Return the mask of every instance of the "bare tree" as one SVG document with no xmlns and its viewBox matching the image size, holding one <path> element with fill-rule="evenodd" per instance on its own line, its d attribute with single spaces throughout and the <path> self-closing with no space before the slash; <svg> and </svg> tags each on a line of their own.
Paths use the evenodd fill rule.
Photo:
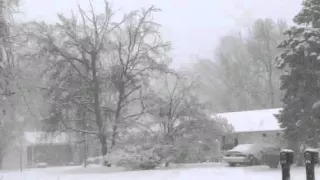
<svg viewBox="0 0 320 180">
<path fill-rule="evenodd" d="M 17 48 L 15 42 L 19 34 L 13 33 L 13 22 L 12 24 L 14 10 L 19 6 L 19 0 L 1 0 L 0 3 L 0 76 L 1 74 L 0 83 L 0 103 L 1 107 L 0 114 L 0 133 L 1 137 L 0 144 L 0 170 L 3 166 L 3 160 L 7 152 L 9 152 L 14 146 L 13 145 L 17 139 L 21 134 L 21 122 L 18 121 L 19 116 L 19 112 L 16 111 L 17 107 L 21 101 L 21 94 L 17 93 L 19 90 L 17 85 L 19 80 L 20 69 L 17 65 L 17 61 L 18 59 L 16 53 Z"/>
<path fill-rule="evenodd" d="M 179 142 L 185 139 L 189 139 L 191 142 L 200 141 L 199 139 L 207 139 L 200 135 L 202 134 L 195 135 L 198 131 L 211 132 L 212 139 L 214 133 L 217 137 L 223 130 L 217 125 L 218 123 L 213 120 L 212 121 L 206 111 L 206 105 L 200 101 L 198 97 L 193 90 L 196 86 L 196 81 L 193 81 L 189 78 L 182 75 L 168 75 L 163 78 L 162 85 L 157 92 L 157 94 L 153 113 L 157 119 L 156 124 L 158 125 L 162 139 L 161 138 L 160 144 L 165 147 L 169 148 L 163 157 L 166 162 L 167 167 L 172 159 L 167 159 L 174 153 L 173 149 L 179 150 Z M 210 131 L 205 130 L 206 128 Z"/>
<path fill-rule="evenodd" d="M 120 22 L 113 22 L 112 19 L 114 15 L 111 8 L 107 2 L 105 2 L 105 13 L 98 15 L 95 12 L 93 6 L 90 1 L 90 9 L 87 13 L 79 5 L 78 10 L 80 15 L 80 19 L 74 15 L 69 19 L 60 14 L 59 17 L 60 22 L 54 26 L 43 23 L 33 23 L 35 31 L 30 33 L 32 37 L 36 38 L 42 48 L 39 54 L 43 60 L 47 60 L 49 64 L 45 73 L 49 75 L 47 83 L 49 86 L 48 91 L 51 97 L 52 102 L 55 106 L 55 110 L 54 119 L 65 128 L 77 132 L 95 135 L 99 140 L 101 144 L 101 153 L 104 159 L 104 165 L 107 162 L 106 157 L 108 151 L 107 140 L 107 118 L 101 114 L 111 111 L 106 107 L 101 107 L 101 96 L 102 90 L 105 86 L 104 78 L 104 65 L 107 61 L 107 53 L 115 49 L 112 45 L 112 38 L 111 34 L 125 21 L 134 13 L 125 16 Z M 77 105 L 87 110 L 91 114 L 86 117 L 95 127 L 92 131 L 80 128 L 74 125 L 77 121 L 74 115 Z"/>
<path fill-rule="evenodd" d="M 244 110 L 256 107 L 265 107 L 263 97 L 261 91 L 261 87 L 257 86 L 259 79 L 253 73 L 254 67 L 250 65 L 250 56 L 246 50 L 245 42 L 238 36 L 229 36 L 222 38 L 220 44 L 216 50 L 216 55 L 217 61 L 214 62 L 209 60 L 199 60 L 197 65 L 195 67 L 194 71 L 198 74 L 200 82 L 200 86 L 204 86 L 204 89 L 209 88 L 206 92 L 208 98 L 214 100 L 216 111 L 231 111 Z"/>
<path fill-rule="evenodd" d="M 215 52 L 215 61 L 205 60 L 199 60 L 194 67 L 194 71 L 198 74 L 201 81 L 201 86 L 209 90 L 202 92 L 215 101 L 215 107 L 216 111 L 232 111 L 247 110 L 261 108 L 272 108 L 280 106 L 281 92 L 279 89 L 279 73 L 273 65 L 273 58 L 277 53 L 276 46 L 277 42 L 283 38 L 282 33 L 286 26 L 284 20 L 277 23 L 267 19 L 268 20 L 257 20 L 254 25 L 249 31 L 248 36 L 236 35 L 226 36 L 222 38 L 220 43 Z"/>
<path fill-rule="evenodd" d="M 16 128 L 17 124 L 13 121 L 11 121 L 11 122 L 7 120 L 7 121 L 1 123 L 0 130 L 1 139 L 0 144 L 0 168 L 1 170 L 3 166 L 3 162 L 4 158 L 8 152 L 10 152 L 11 149 L 9 148 L 14 148 L 12 145 L 13 143 L 16 139 L 17 135 L 20 135 L 16 132 Z M 3 115 L 2 118 L 4 118 Z"/>
<path fill-rule="evenodd" d="M 90 134 L 95 136 L 100 140 L 103 158 L 108 154 L 107 142 L 111 140 L 111 149 L 116 143 L 119 126 L 122 122 L 129 120 L 133 121 L 141 117 L 145 112 L 145 106 L 143 102 L 148 96 L 147 90 L 151 79 L 159 72 L 167 72 L 169 62 L 166 54 L 171 44 L 162 40 L 159 31 L 159 25 L 152 21 L 152 14 L 160 10 L 153 7 L 140 11 L 135 11 L 126 16 L 119 22 L 112 22 L 113 13 L 110 6 L 106 3 L 106 12 L 101 15 L 95 15 L 93 5 L 88 13 L 79 6 L 81 24 L 75 15 L 69 19 L 59 14 L 60 23 L 54 26 L 35 22 L 31 28 L 36 29 L 31 36 L 38 40 L 40 45 L 39 51 L 40 59 L 49 60 L 45 73 L 48 87 L 47 91 L 51 100 L 51 115 L 47 120 L 54 130 L 63 129 L 84 134 Z M 135 111 L 132 107 L 138 107 Z"/>
<path fill-rule="evenodd" d="M 256 71 L 256 74 L 261 77 L 262 83 L 264 83 L 267 88 L 268 106 L 272 108 L 280 106 L 280 95 L 278 90 L 280 86 L 279 83 L 279 75 L 280 77 L 279 71 L 276 70 L 273 61 L 273 57 L 275 57 L 279 51 L 276 47 L 283 38 L 282 34 L 286 25 L 283 21 L 279 21 L 277 25 L 272 19 L 268 19 L 264 20 L 260 19 L 255 22 L 255 23 L 247 43 L 248 51 L 252 58 L 252 64 L 258 67 Z"/>
<path fill-rule="evenodd" d="M 152 6 L 148 10 L 143 10 L 135 16 L 130 18 L 121 26 L 117 29 L 116 34 L 117 39 L 116 46 L 117 51 L 113 53 L 113 58 L 115 61 L 112 65 L 112 82 L 117 94 L 115 112 L 113 123 L 111 144 L 113 147 L 116 143 L 117 131 L 119 123 L 128 119 L 138 118 L 144 114 L 146 107 L 140 103 L 146 100 L 146 89 L 148 89 L 150 79 L 154 78 L 155 74 L 160 72 L 168 72 L 168 63 L 167 52 L 170 48 L 170 43 L 162 40 L 159 30 L 160 26 L 152 20 L 153 13 L 160 11 Z M 137 110 L 133 110 L 135 106 Z"/>
</svg>

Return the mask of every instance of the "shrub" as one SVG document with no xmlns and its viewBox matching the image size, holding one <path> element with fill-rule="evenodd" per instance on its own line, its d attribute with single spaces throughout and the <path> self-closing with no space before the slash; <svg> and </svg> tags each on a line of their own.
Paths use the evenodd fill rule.
<svg viewBox="0 0 320 180">
<path fill-rule="evenodd" d="M 188 149 L 184 148 L 185 149 L 181 149 L 180 152 L 181 153 L 178 153 L 173 162 L 177 164 L 179 164 L 186 163 L 188 159 L 189 155 L 189 153 Z"/>
<path fill-rule="evenodd" d="M 86 163 L 87 161 L 87 165 L 94 164 L 100 164 L 102 158 L 100 157 L 89 157 L 88 159 L 87 157 Z"/>
<path fill-rule="evenodd" d="M 154 153 L 154 149 L 150 147 L 142 146 L 126 146 L 122 152 L 120 153 L 115 152 L 110 155 L 114 158 L 111 159 L 117 159 L 116 165 L 119 166 L 135 170 L 141 169 L 142 170 L 146 170 L 155 169 L 160 163 L 159 157 Z M 118 157 L 112 156 L 116 155 L 117 153 Z"/>
<path fill-rule="evenodd" d="M 105 162 L 103 161 L 103 157 L 101 156 L 97 156 L 99 157 L 89 157 L 86 161 L 87 165 L 93 164 L 97 165 L 101 165 L 109 167 L 111 167 L 111 163 L 109 161 Z"/>
<path fill-rule="evenodd" d="M 179 163 L 183 163 L 184 160 L 183 159 L 185 154 L 181 154 L 182 152 L 184 153 L 186 152 L 181 151 L 180 147 L 171 145 L 158 145 L 155 149 L 155 155 L 156 153 L 159 158 L 160 156 L 160 160 L 168 165 L 168 164 L 172 162 Z"/>
</svg>

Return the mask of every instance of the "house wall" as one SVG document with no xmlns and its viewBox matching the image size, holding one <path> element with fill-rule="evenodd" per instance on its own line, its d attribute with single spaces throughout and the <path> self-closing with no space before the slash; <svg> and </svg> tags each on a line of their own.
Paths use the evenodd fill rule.
<svg viewBox="0 0 320 180">
<path fill-rule="evenodd" d="M 246 132 L 234 134 L 236 138 L 237 136 L 239 144 L 259 143 L 268 143 L 266 144 L 280 143 L 280 142 L 282 138 L 281 134 L 282 135 L 281 131 L 263 131 L 259 132 Z"/>
<path fill-rule="evenodd" d="M 32 146 L 28 146 L 27 150 L 28 164 L 29 165 L 31 166 L 33 162 L 32 157 L 34 157 L 34 161 L 35 163 L 40 162 L 45 162 L 50 166 L 62 166 L 67 165 L 71 162 L 73 161 L 73 154 L 72 149 L 70 144 L 39 144 Z"/>
<path fill-rule="evenodd" d="M 20 153 L 20 149 L 19 149 L 15 146 L 11 145 L 13 146 L 8 147 L 3 160 L 2 164 L 2 168 L 5 170 L 11 170 L 16 169 L 14 170 L 20 169 L 20 162 L 21 164 L 23 169 L 27 168 L 27 151 L 26 147 L 23 147 L 22 149 L 22 153 Z"/>
<path fill-rule="evenodd" d="M 260 143 L 267 144 L 280 144 L 285 145 L 285 141 L 282 137 L 283 132 L 280 130 L 276 131 L 262 131 L 248 132 L 244 132 L 234 133 L 223 137 L 222 144 L 222 148 L 226 150 L 233 148 L 235 145 L 240 144 L 253 144 L 251 143 L 260 144 Z"/>
</svg>

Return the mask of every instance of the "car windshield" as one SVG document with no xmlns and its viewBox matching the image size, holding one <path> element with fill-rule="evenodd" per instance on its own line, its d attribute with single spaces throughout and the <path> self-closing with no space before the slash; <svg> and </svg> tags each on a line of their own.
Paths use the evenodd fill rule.
<svg viewBox="0 0 320 180">
<path fill-rule="evenodd" d="M 229 151 L 235 151 L 242 152 L 251 150 L 255 148 L 256 147 L 258 147 L 254 144 L 242 144 L 237 146 L 231 150 Z"/>
</svg>

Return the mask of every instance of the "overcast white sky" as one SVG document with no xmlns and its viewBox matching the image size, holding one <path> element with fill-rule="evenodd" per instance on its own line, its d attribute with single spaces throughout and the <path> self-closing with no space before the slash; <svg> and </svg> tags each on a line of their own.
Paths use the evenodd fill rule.
<svg viewBox="0 0 320 180">
<path fill-rule="evenodd" d="M 162 24 L 162 30 L 164 38 L 173 42 L 173 50 L 172 55 L 174 59 L 174 66 L 177 67 L 190 62 L 190 57 L 197 55 L 204 58 L 213 58 L 213 51 L 220 37 L 240 27 L 249 26 L 253 19 L 262 18 L 284 19 L 291 23 L 294 15 L 300 10 L 302 0 L 110 0 L 116 10 L 123 12 L 127 12 L 142 7 L 147 7 L 154 5 L 163 11 L 156 16 L 156 21 Z M 88 6 L 88 0 L 24 0 L 20 11 L 24 12 L 23 20 L 43 20 L 51 22 L 56 21 L 56 13 L 61 12 L 66 14 L 70 14 L 70 10 L 75 8 L 78 3 L 84 7 Z M 103 0 L 93 0 L 98 11 L 101 11 L 103 7 Z"/>
</svg>

